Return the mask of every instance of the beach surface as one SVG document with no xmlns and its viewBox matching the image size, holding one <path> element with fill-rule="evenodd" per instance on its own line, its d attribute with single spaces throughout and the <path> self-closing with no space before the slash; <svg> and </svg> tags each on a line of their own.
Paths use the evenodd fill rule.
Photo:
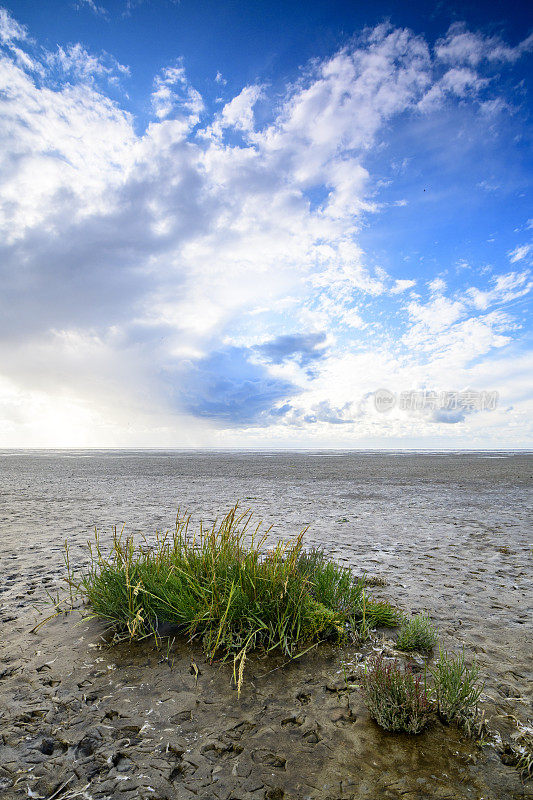
<svg viewBox="0 0 533 800">
<path fill-rule="evenodd" d="M 523 453 L 394 454 L 390 453 L 197 453 L 0 451 L 0 569 L 0 797 L 174 798 L 468 798 L 533 798 L 533 784 L 522 782 L 505 752 L 515 733 L 532 718 L 532 510 L 533 456 Z M 417 737 L 386 734 L 371 721 L 355 688 L 357 668 L 376 646 L 392 651 L 393 639 L 337 649 L 323 646 L 286 666 L 281 659 L 258 655 L 250 660 L 240 699 L 231 686 L 231 666 L 206 663 L 199 648 L 179 640 L 157 652 L 151 642 L 109 647 L 98 622 L 82 622 L 78 611 L 52 620 L 34 633 L 29 632 L 50 610 L 39 605 L 47 593 L 64 592 L 63 542 L 68 537 L 72 568 L 79 571 L 87 561 L 86 542 L 98 527 L 105 542 L 114 525 L 148 536 L 173 527 L 178 506 L 208 525 L 238 501 L 262 518 L 272 538 L 290 536 L 309 526 L 305 541 L 355 569 L 387 580 L 372 594 L 390 599 L 408 613 L 428 611 L 438 626 L 442 647 L 477 659 L 485 685 L 481 706 L 496 741 L 480 749 L 456 730 L 437 724 Z"/>
</svg>

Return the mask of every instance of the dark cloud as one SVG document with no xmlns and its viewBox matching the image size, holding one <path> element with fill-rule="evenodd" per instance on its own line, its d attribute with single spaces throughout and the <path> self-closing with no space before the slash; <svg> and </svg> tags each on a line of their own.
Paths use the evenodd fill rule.
<svg viewBox="0 0 533 800">
<path fill-rule="evenodd" d="M 324 332 L 315 333 L 282 335 L 272 340 L 254 348 L 256 352 L 275 364 L 280 364 L 289 359 L 295 359 L 304 367 L 315 361 L 324 358 L 327 352 L 326 348 L 322 347 L 326 340 L 326 336 Z"/>
<path fill-rule="evenodd" d="M 253 351 L 240 347 L 230 347 L 215 351 L 178 371 L 171 377 L 178 405 L 197 417 L 212 418 L 232 425 L 267 425 L 278 419 L 291 407 L 285 403 L 280 409 L 275 406 L 277 402 L 300 393 L 299 388 L 287 381 L 270 376 L 264 366 L 251 363 L 249 358 Z"/>
<path fill-rule="evenodd" d="M 465 410 L 463 409 L 450 410 L 446 409 L 437 409 L 432 412 L 431 421 L 441 423 L 454 424 L 465 421 Z"/>
</svg>

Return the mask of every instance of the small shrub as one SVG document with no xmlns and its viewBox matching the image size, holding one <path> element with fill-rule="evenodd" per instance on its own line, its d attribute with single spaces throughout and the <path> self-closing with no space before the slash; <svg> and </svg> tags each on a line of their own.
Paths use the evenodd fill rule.
<svg viewBox="0 0 533 800">
<path fill-rule="evenodd" d="M 483 689 L 478 680 L 479 676 L 479 669 L 476 662 L 469 668 L 465 661 L 464 654 L 455 657 L 441 651 L 439 655 L 439 659 L 432 671 L 438 714 L 444 722 L 449 723 L 453 721 L 466 727 L 475 715 L 479 698 Z"/>
<path fill-rule="evenodd" d="M 408 668 L 403 671 L 398 660 L 384 661 L 382 653 L 371 658 L 362 680 L 362 690 L 364 699 L 371 717 L 382 727 L 388 731 L 397 732 L 401 731 L 413 734 L 419 733 L 427 724 L 431 710 L 431 703 L 426 692 L 425 683 L 420 676 L 415 676 Z"/>
<path fill-rule="evenodd" d="M 302 550 L 297 562 L 297 567 L 300 573 L 305 574 L 309 574 L 314 573 L 329 560 L 324 550 L 319 547 L 314 547 L 307 550 Z"/>
<path fill-rule="evenodd" d="M 343 619 L 359 618 L 363 587 L 361 583 L 348 568 L 342 566 L 324 557 L 309 564 L 309 568 L 302 572 L 303 576 L 308 579 L 310 592 L 316 601 L 331 609 L 336 610 Z"/>
<path fill-rule="evenodd" d="M 402 616 L 398 609 L 387 601 L 374 600 L 365 593 L 366 577 L 356 578 L 349 568 L 344 567 L 329 559 L 323 550 L 315 548 L 309 551 L 302 551 L 298 563 L 298 568 L 303 575 L 308 577 L 313 597 L 327 607 L 337 610 L 364 639 L 369 637 L 371 627 L 397 627 Z"/>
<path fill-rule="evenodd" d="M 421 651 L 430 651 L 434 646 L 438 639 L 438 632 L 428 616 L 424 614 L 419 614 L 411 618 L 405 618 L 402 622 L 398 636 L 397 643 L 398 649 L 406 651 L 418 650 Z"/>
</svg>

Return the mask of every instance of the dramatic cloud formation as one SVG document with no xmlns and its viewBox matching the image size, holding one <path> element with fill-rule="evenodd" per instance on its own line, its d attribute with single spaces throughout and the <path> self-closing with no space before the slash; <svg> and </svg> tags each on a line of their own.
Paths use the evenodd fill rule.
<svg viewBox="0 0 533 800">
<path fill-rule="evenodd" d="M 483 136 L 487 124 L 505 130 L 497 71 L 509 69 L 532 48 L 532 37 L 513 47 L 454 25 L 434 47 L 411 31 L 382 25 L 363 33 L 325 61 L 311 61 L 280 98 L 270 98 L 268 86 L 255 82 L 213 109 L 188 80 L 185 63 L 178 59 L 152 78 L 151 118 L 141 131 L 133 113 L 111 96 L 130 72 L 109 53 L 91 53 L 81 42 L 45 51 L 7 11 L 0 9 L 0 172 L 2 183 L 0 198 L 0 441 L 6 445 L 93 445 L 356 444 L 383 439 L 382 443 L 459 436 L 471 445 L 523 444 L 532 402 L 523 385 L 530 359 L 521 346 L 521 304 L 532 288 L 526 224 L 506 261 L 463 271 L 466 281 L 449 290 L 442 276 L 451 264 L 436 265 L 432 276 L 406 261 L 395 272 L 364 254 L 363 237 L 386 209 L 378 189 L 387 182 L 373 159 L 387 149 L 391 130 L 429 130 L 435 121 L 470 115 L 468 130 Z M 385 385 L 395 392 L 414 389 L 499 390 L 502 401 L 497 411 L 471 413 L 441 410 L 376 412 L 372 392 Z M 395 168 L 391 149 L 389 171 L 404 175 L 409 166 Z M 94 13 L 105 13 L 93 0 L 83 1 Z M 389 207 L 409 209 L 402 197 Z M 222 92 L 226 83 L 218 72 L 215 81 Z"/>
</svg>

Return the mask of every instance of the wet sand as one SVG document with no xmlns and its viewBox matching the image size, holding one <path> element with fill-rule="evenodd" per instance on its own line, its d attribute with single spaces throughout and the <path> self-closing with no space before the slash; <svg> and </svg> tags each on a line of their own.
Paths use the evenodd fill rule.
<svg viewBox="0 0 533 800">
<path fill-rule="evenodd" d="M 0 457 L 3 478 L 0 499 L 2 557 L 0 664 L 0 797 L 179 798 L 495 798 L 533 797 L 533 791 L 501 757 L 518 721 L 531 719 L 531 490 L 533 458 L 522 454 L 500 459 L 479 455 L 430 456 L 354 455 L 138 455 L 36 455 Z M 339 649 L 321 647 L 282 669 L 280 660 L 256 657 L 248 664 L 246 682 L 240 699 L 230 686 L 231 668 L 206 664 L 198 648 L 178 641 L 168 653 L 155 651 L 150 642 L 108 648 L 97 622 L 81 622 L 78 613 L 56 618 L 32 635 L 29 631 L 39 618 L 29 604 L 62 585 L 61 542 L 68 535 L 75 568 L 86 558 L 82 547 L 92 525 L 126 521 L 130 529 L 154 530 L 170 526 L 178 503 L 207 518 L 240 497 L 271 522 L 279 511 L 284 517 L 271 536 L 293 534 L 310 522 L 307 544 L 321 544 L 332 556 L 389 581 L 373 593 L 391 599 L 407 611 L 428 610 L 436 621 L 444 647 L 477 657 L 485 683 L 482 707 L 491 727 L 503 740 L 481 750 L 452 728 L 436 724 L 417 738 L 387 734 L 370 721 L 357 690 L 346 691 L 342 662 L 349 676 L 377 644 Z"/>
</svg>

